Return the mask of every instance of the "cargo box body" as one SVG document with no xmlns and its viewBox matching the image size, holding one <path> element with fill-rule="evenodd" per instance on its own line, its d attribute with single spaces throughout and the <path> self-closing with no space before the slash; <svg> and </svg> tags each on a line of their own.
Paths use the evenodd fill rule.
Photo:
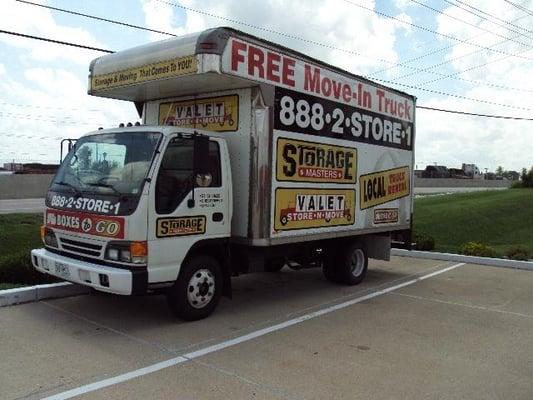
<svg viewBox="0 0 533 400">
<path fill-rule="evenodd" d="M 377 234 L 410 229 L 413 203 L 413 170 L 415 126 L 415 98 L 351 74 L 281 46 L 226 28 L 218 28 L 198 34 L 151 44 L 95 60 L 91 65 L 90 94 L 133 101 L 142 113 L 143 123 L 151 125 L 174 125 L 211 131 L 213 136 L 224 138 L 228 144 L 233 184 L 232 241 L 253 246 L 266 246 L 367 234 Z"/>
</svg>

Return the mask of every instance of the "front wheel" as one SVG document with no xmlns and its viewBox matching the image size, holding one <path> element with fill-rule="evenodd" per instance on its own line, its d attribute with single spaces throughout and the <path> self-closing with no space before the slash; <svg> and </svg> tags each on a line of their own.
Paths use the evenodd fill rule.
<svg viewBox="0 0 533 400">
<path fill-rule="evenodd" d="M 189 321 L 199 320 L 207 317 L 214 311 L 220 299 L 222 292 L 222 273 L 219 263 L 211 257 L 207 256 L 195 256 L 185 262 L 174 285 L 169 291 L 167 295 L 167 303 L 174 314 L 180 318 Z"/>
</svg>

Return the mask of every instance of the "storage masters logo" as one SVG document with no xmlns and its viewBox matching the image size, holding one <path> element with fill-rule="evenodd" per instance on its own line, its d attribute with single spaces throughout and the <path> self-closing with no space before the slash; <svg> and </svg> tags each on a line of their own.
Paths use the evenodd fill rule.
<svg viewBox="0 0 533 400">
<path fill-rule="evenodd" d="M 278 138 L 277 144 L 276 180 L 281 181 L 303 182 L 340 183 L 355 183 L 357 176 L 357 151 L 355 148 L 345 147 L 306 141 L 283 138 Z"/>
<path fill-rule="evenodd" d="M 287 230 L 337 226 L 353 224 L 355 219 L 355 190 L 329 189 L 313 189 L 277 188 L 276 195 L 274 229 L 280 231 Z"/>
<path fill-rule="evenodd" d="M 410 193 L 410 177 L 409 166 L 387 170 L 360 176 L 360 207 L 362 210 L 408 196 Z"/>
<path fill-rule="evenodd" d="M 158 238 L 165 237 L 182 236 L 200 234 L 206 233 L 206 216 L 188 216 L 186 217 L 160 218 L 157 220 L 156 235 Z"/>
</svg>

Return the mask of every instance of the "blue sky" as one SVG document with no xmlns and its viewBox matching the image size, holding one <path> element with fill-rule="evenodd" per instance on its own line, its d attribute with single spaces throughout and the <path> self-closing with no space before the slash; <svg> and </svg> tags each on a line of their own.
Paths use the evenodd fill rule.
<svg viewBox="0 0 533 400">
<path fill-rule="evenodd" d="M 533 88 L 527 78 L 533 61 L 533 32 L 527 32 L 533 24 L 533 17 L 502 0 L 461 2 L 457 0 L 400 0 L 382 1 L 360 0 L 280 0 L 243 2 L 236 0 L 128 0 L 79 2 L 71 0 L 34 0 L 43 4 L 180 34 L 196 31 L 214 26 L 229 25 L 293 48 L 355 73 L 394 82 L 393 86 L 417 96 L 419 105 L 478 113 L 533 117 Z M 13 159 L 20 161 L 56 161 L 59 155 L 59 138 L 79 136 L 100 126 L 108 127 L 137 118 L 133 105 L 118 101 L 94 98 L 86 95 L 88 63 L 101 53 L 0 35 L 0 163 Z M 456 167 L 465 162 L 492 169 L 499 165 L 512 170 L 531 165 L 532 142 L 527 134 L 533 122 L 486 119 L 418 110 L 416 162 L 420 168 L 434 162 Z M 165 36 L 48 10 L 10 0 L 2 0 L 1 29 L 118 50 L 161 39 Z M 315 41 L 334 48 L 316 45 L 206 15 L 211 14 Z M 531 10 L 533 6 L 530 0 L 512 0 Z M 466 4 L 476 7 L 479 17 L 465 11 Z M 422 26 L 439 34 L 418 29 L 408 23 Z M 429 83 L 433 79 L 451 74 L 458 75 Z M 438 9 L 447 15 L 440 14 L 422 5 Z M 388 14 L 396 19 L 388 18 L 378 13 Z M 186 10 L 170 3 L 182 4 Z M 400 61 L 405 66 L 393 66 Z"/>
</svg>

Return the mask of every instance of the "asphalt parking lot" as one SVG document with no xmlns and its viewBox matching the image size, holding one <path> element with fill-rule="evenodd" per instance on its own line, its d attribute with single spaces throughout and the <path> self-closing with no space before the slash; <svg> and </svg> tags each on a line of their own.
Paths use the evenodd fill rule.
<svg viewBox="0 0 533 400">
<path fill-rule="evenodd" d="M 215 314 L 206 320 L 190 323 L 180 322 L 170 315 L 163 296 L 151 296 L 130 298 L 106 295 L 88 295 L 0 308 L 0 399 L 64 398 L 111 399 L 408 399 L 533 399 L 533 272 L 439 261 L 396 257 L 390 262 L 372 261 L 366 281 L 357 287 L 334 286 L 326 281 L 319 270 L 290 271 L 250 275 L 234 278 L 234 299 L 223 299 Z"/>
</svg>

